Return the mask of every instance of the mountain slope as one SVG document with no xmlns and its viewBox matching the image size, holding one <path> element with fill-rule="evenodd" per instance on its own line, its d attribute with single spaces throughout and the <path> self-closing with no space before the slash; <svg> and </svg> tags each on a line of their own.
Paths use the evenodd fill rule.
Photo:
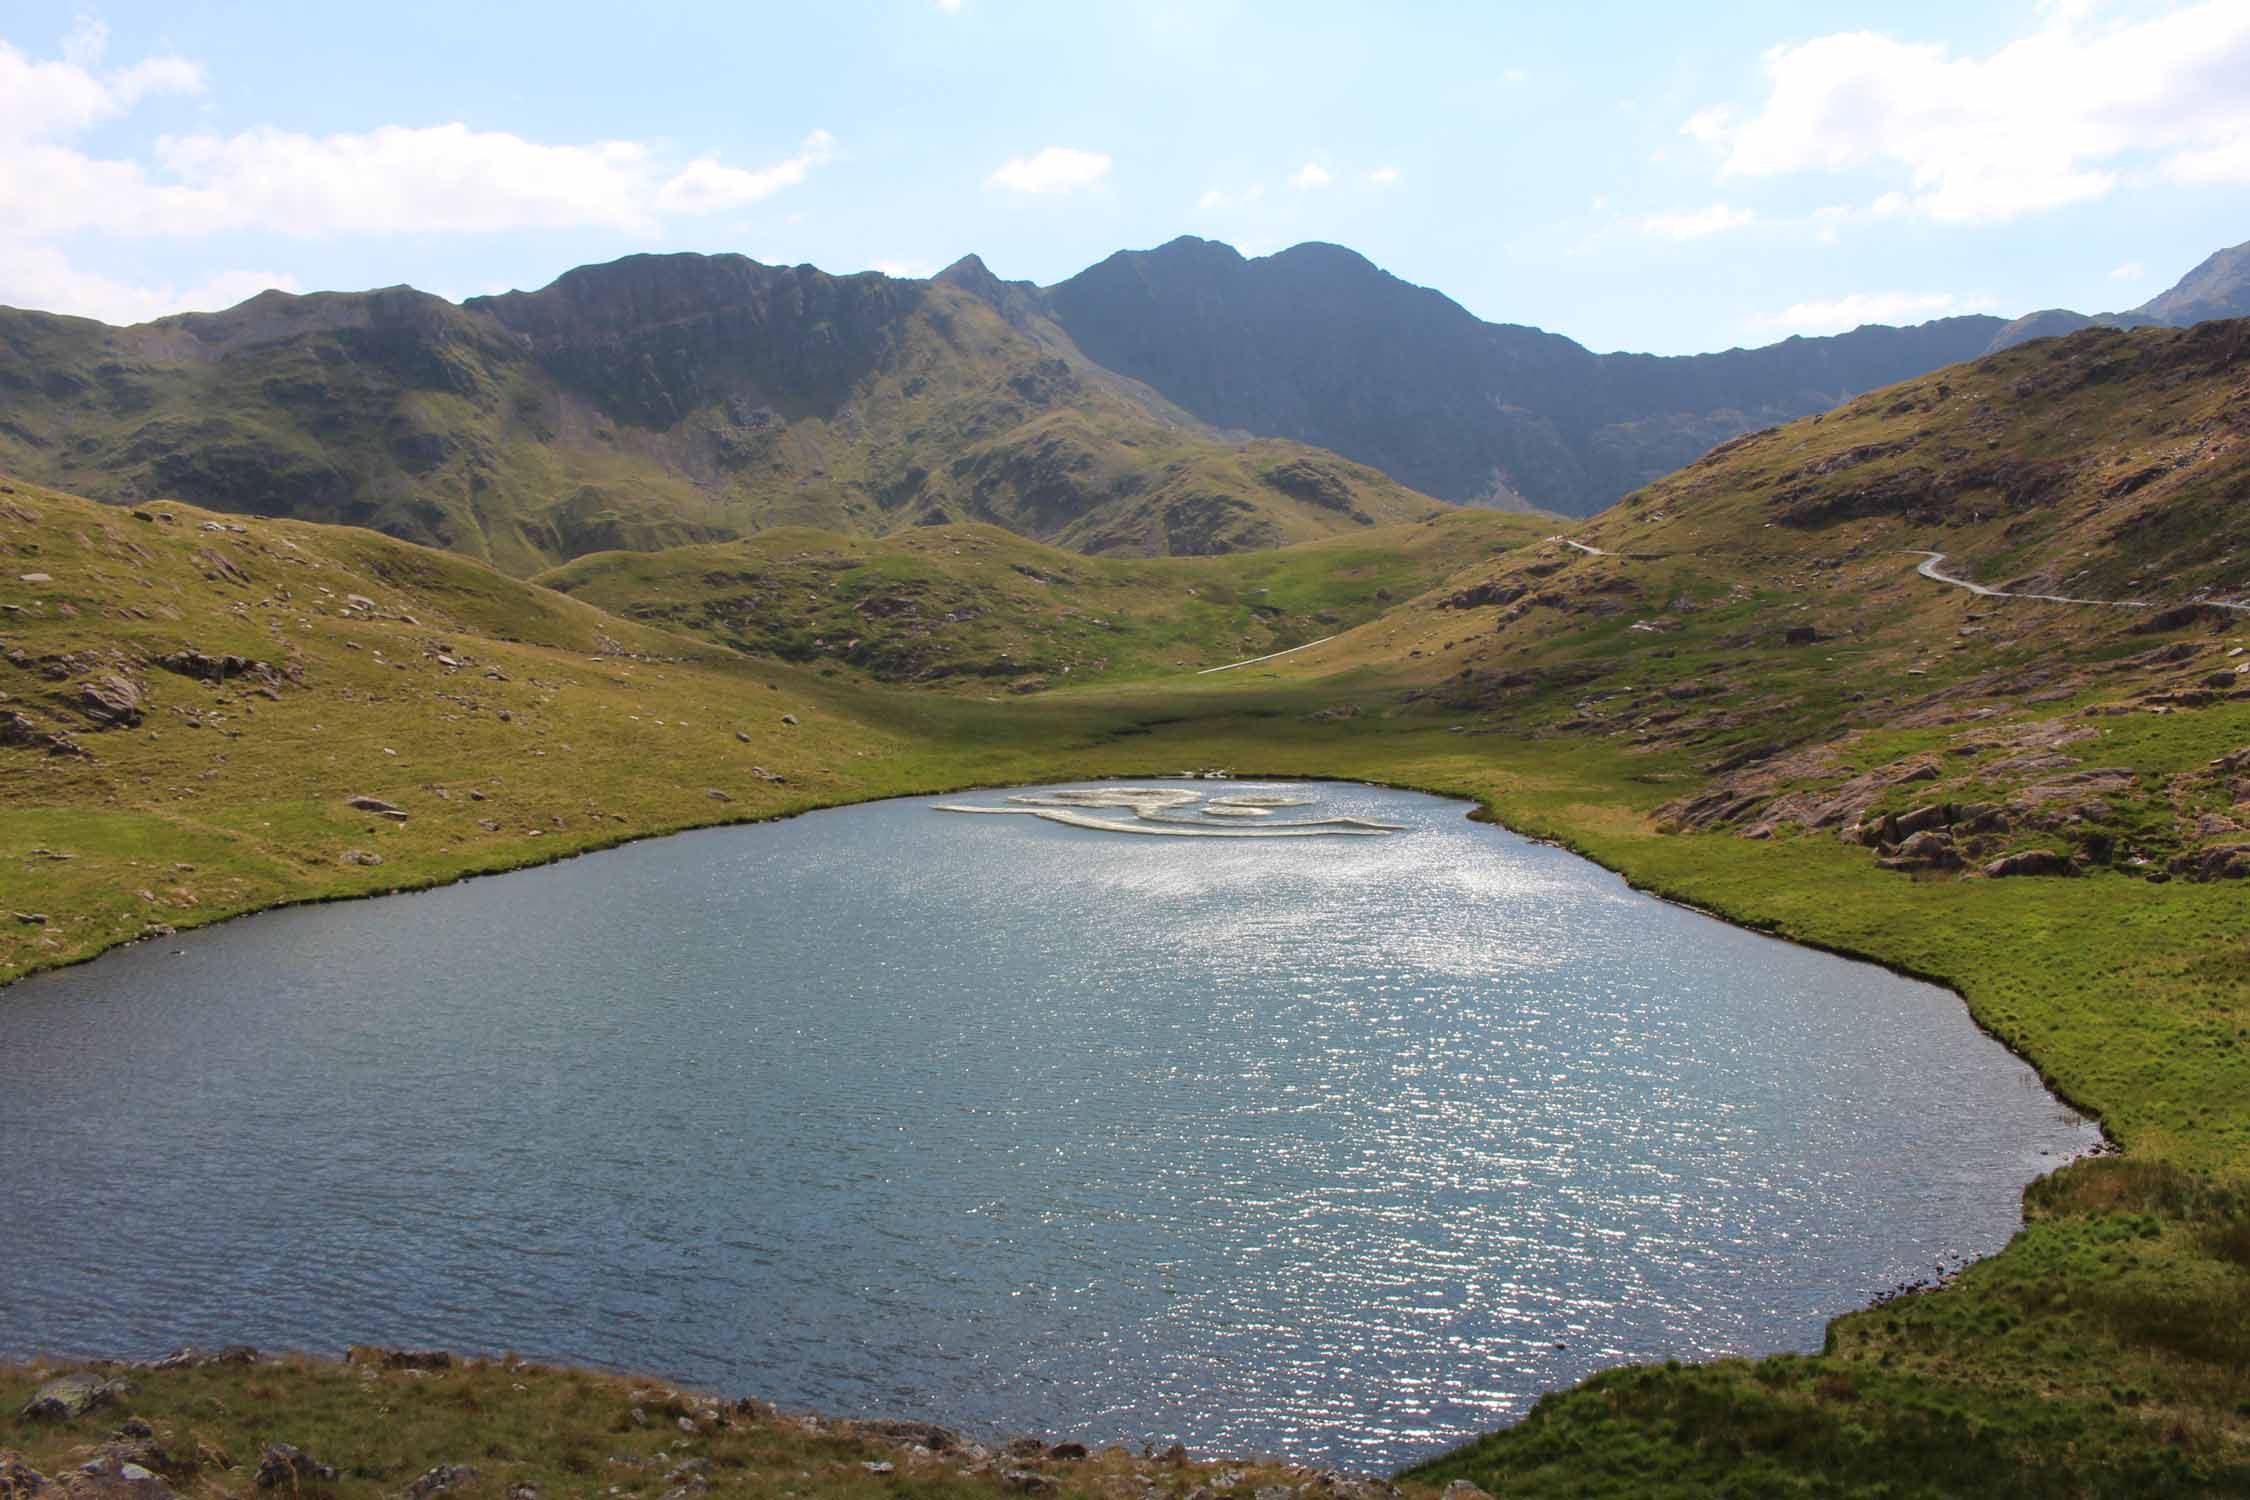
<svg viewBox="0 0 2250 1500">
<path fill-rule="evenodd" d="M 932 521 L 982 520 L 1082 550 L 1132 554 L 1213 552 L 1277 544 L 1428 516 L 1437 507 L 1372 470 L 1293 443 L 1226 441 L 1149 392 L 1091 366 L 1056 333 L 1013 325 L 978 298 L 949 285 L 761 266 L 738 256 L 642 256 L 570 272 L 546 289 L 454 304 L 410 289 L 297 297 L 270 292 L 223 314 L 182 316 L 125 329 L 43 314 L 0 311 L 0 466 L 117 502 L 169 495 L 232 511 L 357 524 L 464 552 L 521 574 L 588 551 L 716 540 L 786 523 L 874 534 Z"/>
<path fill-rule="evenodd" d="M 2002 320 L 1955 317 L 1910 329 L 1871 327 L 1830 339 L 1793 339 L 1765 348 L 1679 358 L 1593 353 L 1567 338 L 1532 328 L 1484 323 L 1437 292 L 1406 284 L 1338 245 L 1307 244 L 1251 261 L 1224 244 L 1183 237 L 1153 251 L 1120 253 L 1043 293 L 1055 319 L 1093 360 L 1149 384 L 1208 422 L 1317 443 L 1376 466 L 1431 494 L 1456 501 L 1529 503 L 1568 514 L 1587 514 L 1743 430 L 1820 410 L 1861 391 L 1983 352 Z"/>
</svg>

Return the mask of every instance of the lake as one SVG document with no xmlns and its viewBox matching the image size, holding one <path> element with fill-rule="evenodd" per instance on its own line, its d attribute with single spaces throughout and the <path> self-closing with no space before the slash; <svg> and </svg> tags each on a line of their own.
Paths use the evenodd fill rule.
<svg viewBox="0 0 2250 1500">
<path fill-rule="evenodd" d="M 887 802 L 669 838 L 414 895 L 280 911 L 124 951 L 0 991 L 0 1351 L 144 1355 L 229 1341 L 339 1353 L 348 1342 L 435 1345 L 606 1365 L 835 1414 L 927 1417 L 979 1430 L 1266 1452 L 1360 1468 L 1398 1465 L 1523 1412 L 1538 1394 L 1620 1361 L 1818 1349 L 1826 1319 L 2009 1238 L 2025 1183 L 2098 1139 L 1940 988 L 1752 934 L 1639 894 L 1589 862 L 1464 818 L 1465 803 L 1351 784 L 1167 784 L 1256 802 L 1228 827 L 1340 818 L 1398 826 L 1347 837 L 1140 837 L 1032 817 L 948 815 L 938 806 L 1010 806 L 1003 792 Z M 1141 815 L 1219 824 L 1206 806 Z"/>
</svg>

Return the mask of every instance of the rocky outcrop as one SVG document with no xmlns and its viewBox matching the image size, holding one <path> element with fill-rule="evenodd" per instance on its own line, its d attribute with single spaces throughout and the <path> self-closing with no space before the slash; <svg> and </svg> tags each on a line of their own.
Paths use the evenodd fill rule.
<svg viewBox="0 0 2250 1500">
<path fill-rule="evenodd" d="M 85 717 L 98 730 L 136 727 L 143 722 L 143 697 L 140 687 L 118 673 L 103 673 L 80 684 L 69 699 L 70 706 Z"/>
<path fill-rule="evenodd" d="M 2172 858 L 2166 866 L 2168 874 L 2198 882 L 2250 878 L 2250 843 L 2239 842 L 2188 851 Z"/>
</svg>

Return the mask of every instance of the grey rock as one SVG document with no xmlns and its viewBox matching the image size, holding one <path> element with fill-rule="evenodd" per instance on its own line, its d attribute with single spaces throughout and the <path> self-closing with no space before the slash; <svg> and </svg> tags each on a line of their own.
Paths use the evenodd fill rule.
<svg viewBox="0 0 2250 1500">
<path fill-rule="evenodd" d="M 143 722 L 141 689 L 129 680 L 115 673 L 105 673 L 89 679 L 78 687 L 72 705 L 98 728 L 106 729 L 135 727 Z"/>
<path fill-rule="evenodd" d="M 479 1476 L 478 1471 L 472 1466 L 447 1464 L 434 1467 L 426 1471 L 407 1486 L 403 1493 L 410 1500 L 423 1500 L 456 1487 L 474 1484 Z"/>
<path fill-rule="evenodd" d="M 256 1477 L 257 1487 L 264 1489 L 288 1487 L 294 1490 L 305 1482 L 334 1482 L 338 1477 L 337 1469 L 286 1443 L 273 1443 L 265 1448 Z"/>
<path fill-rule="evenodd" d="M 74 1419 L 111 1402 L 130 1391 L 130 1385 L 92 1373 L 73 1373 L 52 1378 L 39 1386 L 18 1416 L 22 1421 L 65 1421 Z"/>
<path fill-rule="evenodd" d="M 2078 872 L 2067 856 L 2048 850 L 2025 850 L 2003 856 L 1986 864 L 1981 872 L 1986 876 L 1996 878 L 2027 876 L 2071 876 Z"/>
</svg>

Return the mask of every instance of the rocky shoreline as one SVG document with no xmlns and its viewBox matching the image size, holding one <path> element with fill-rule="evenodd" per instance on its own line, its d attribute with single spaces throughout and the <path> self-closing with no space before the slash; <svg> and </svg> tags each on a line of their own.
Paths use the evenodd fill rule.
<svg viewBox="0 0 2250 1500">
<path fill-rule="evenodd" d="M 340 1359 L 260 1352 L 244 1344 L 207 1351 L 185 1348 L 157 1359 L 0 1367 L 0 1392 L 23 1380 L 35 1382 L 0 1443 L 0 1500 L 177 1500 L 281 1491 L 293 1496 L 367 1494 L 398 1500 L 547 1500 L 563 1492 L 696 1500 L 715 1492 L 792 1480 L 787 1496 L 930 1490 L 1100 1500 L 1418 1500 L 1433 1488 L 1265 1457 L 1192 1455 L 1184 1446 L 1130 1448 L 1027 1435 L 986 1443 L 934 1422 L 787 1412 L 754 1397 L 728 1399 L 634 1379 L 516 1359 L 465 1357 L 444 1350 L 355 1345 Z M 565 1387 L 579 1422 L 546 1435 L 572 1480 L 560 1484 L 519 1461 L 477 1420 L 500 1387 L 537 1402 Z M 385 1421 L 413 1400 L 467 1410 L 450 1448 L 428 1447 L 401 1463 L 370 1458 Z M 190 1410 L 249 1407 L 257 1445 L 249 1449 L 178 1415 L 183 1399 Z M 332 1409 L 343 1394 L 362 1398 L 370 1431 L 338 1430 Z M 292 1387 L 300 1387 L 321 1418 L 291 1422 Z M 1474 1485 L 1455 1480 L 1441 1500 L 1488 1500 Z"/>
</svg>

